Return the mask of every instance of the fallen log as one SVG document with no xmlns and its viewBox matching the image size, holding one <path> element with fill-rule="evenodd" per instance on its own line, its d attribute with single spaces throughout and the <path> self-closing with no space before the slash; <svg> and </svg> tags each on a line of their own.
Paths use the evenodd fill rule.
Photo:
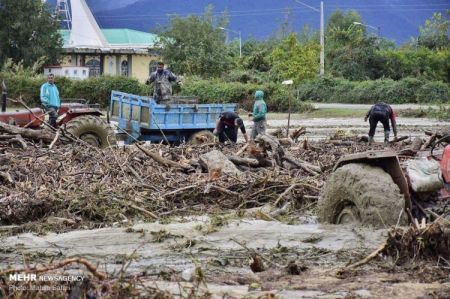
<svg viewBox="0 0 450 299">
<path fill-rule="evenodd" d="M 272 156 L 278 166 L 282 167 L 283 159 L 283 158 L 285 154 L 284 150 L 280 143 L 275 137 L 267 135 L 259 135 L 255 140 L 256 143 L 260 145 L 261 148 L 265 151 L 270 150 L 272 154 Z"/>
<path fill-rule="evenodd" d="M 298 128 L 300 129 L 295 130 L 290 134 L 290 138 L 295 142 L 297 142 L 298 138 L 302 135 L 306 134 L 306 128 L 302 127 Z"/>
<path fill-rule="evenodd" d="M 391 144 L 392 144 L 405 140 L 409 138 L 409 136 L 403 136 L 396 138 L 389 142 Z"/>
<path fill-rule="evenodd" d="M 227 156 L 228 159 L 232 162 L 237 165 L 241 165 L 253 167 L 259 167 L 260 165 L 259 161 L 257 159 L 247 158 L 243 158 L 235 156 Z"/>
<path fill-rule="evenodd" d="M 420 149 L 420 150 L 424 150 L 430 146 L 437 138 L 437 133 L 434 133 L 434 134 L 430 136 L 430 137 L 423 145 Z"/>
<path fill-rule="evenodd" d="M 423 142 L 422 139 L 423 138 L 417 137 L 415 138 L 414 138 L 411 146 L 411 150 L 415 151 L 419 151 L 421 147 Z"/>
<path fill-rule="evenodd" d="M 142 151 L 143 153 L 157 162 L 167 167 L 171 167 L 184 171 L 189 172 L 193 171 L 193 168 L 189 166 L 180 164 L 171 160 L 166 159 L 155 153 L 149 150 L 138 144 L 136 144 L 136 147 Z"/>
<path fill-rule="evenodd" d="M 199 157 L 200 164 L 210 172 L 214 171 L 218 171 L 223 174 L 234 175 L 239 175 L 243 173 L 221 152 L 217 150 L 212 151 L 204 154 Z"/>
<path fill-rule="evenodd" d="M 6 133 L 14 135 L 19 135 L 23 137 L 21 138 L 30 139 L 36 141 L 42 141 L 47 143 L 51 143 L 54 139 L 56 134 L 52 132 L 47 130 L 41 130 L 27 129 L 12 125 L 9 125 L 5 123 L 0 122 L 0 132 Z"/>
<path fill-rule="evenodd" d="M 311 170 L 316 173 L 321 173 L 322 171 L 320 167 L 312 164 L 306 161 L 305 161 L 291 157 L 293 156 L 287 155 L 282 159 L 298 167 L 303 168 L 307 168 L 310 170 Z"/>
</svg>

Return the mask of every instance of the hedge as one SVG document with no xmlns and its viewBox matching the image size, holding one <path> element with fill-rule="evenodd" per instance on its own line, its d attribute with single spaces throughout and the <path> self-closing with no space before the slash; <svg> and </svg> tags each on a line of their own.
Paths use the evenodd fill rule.
<svg viewBox="0 0 450 299">
<path fill-rule="evenodd" d="M 371 103 L 380 101 L 388 103 L 446 103 L 450 101 L 450 84 L 439 81 L 428 81 L 417 78 L 407 78 L 397 81 L 390 79 L 385 79 L 355 82 L 339 78 L 324 77 L 319 79 L 309 81 L 299 86 L 299 100 L 304 101 L 347 103 Z"/>
<path fill-rule="evenodd" d="M 295 94 L 292 89 L 277 83 L 256 83 L 226 82 L 222 80 L 204 80 L 192 77 L 185 79 L 182 88 L 173 88 L 179 95 L 199 96 L 201 103 L 238 103 L 241 108 L 251 110 L 254 92 L 259 89 L 264 91 L 269 111 L 288 111 L 289 99 L 291 100 L 292 111 L 301 111 L 303 102 L 367 103 L 382 101 L 388 103 L 448 103 L 450 99 L 450 84 L 438 81 L 428 81 L 415 78 L 407 78 L 397 81 L 389 79 L 356 82 L 338 78 L 324 77 L 306 82 L 298 87 L 299 101 L 295 100 Z M 57 77 L 56 82 L 62 98 L 86 98 L 92 103 L 99 103 L 105 107 L 109 105 L 111 90 L 118 90 L 132 94 L 149 95 L 149 87 L 132 78 L 112 76 L 92 77 L 86 80 L 73 80 L 62 77 Z M 0 77 L 5 79 L 8 88 L 9 98 L 17 98 L 21 96 L 31 107 L 39 104 L 39 95 L 40 85 L 46 81 L 42 76 L 32 76 L 25 74 L 0 73 Z"/>
<path fill-rule="evenodd" d="M 199 97 L 201 103 L 237 103 L 239 107 L 247 110 L 251 110 L 254 100 L 254 94 L 256 90 L 263 90 L 265 94 L 265 98 L 269 111 L 287 111 L 289 106 L 289 97 L 291 100 L 292 110 L 295 111 L 299 110 L 301 105 L 294 100 L 293 93 L 287 87 L 280 84 L 271 83 L 261 84 L 231 82 L 229 83 L 216 80 L 187 80 L 180 92 L 183 95 L 194 95 Z"/>
<path fill-rule="evenodd" d="M 59 89 L 61 98 L 81 98 L 89 100 L 90 103 L 98 103 L 105 107 L 109 105 L 110 101 L 111 91 L 116 90 L 139 95 L 145 95 L 149 93 L 149 87 L 140 83 L 135 79 L 126 77 L 114 76 L 103 76 L 99 77 L 94 77 L 84 80 L 74 80 L 63 77 L 56 77 L 55 82 Z M 47 80 L 42 76 L 31 76 L 24 74 L 19 75 L 8 73 L 2 73 L 0 77 L 4 78 L 8 89 L 8 97 L 13 99 L 22 96 L 22 98 L 29 106 L 35 106 L 40 104 L 40 86 Z"/>
</svg>

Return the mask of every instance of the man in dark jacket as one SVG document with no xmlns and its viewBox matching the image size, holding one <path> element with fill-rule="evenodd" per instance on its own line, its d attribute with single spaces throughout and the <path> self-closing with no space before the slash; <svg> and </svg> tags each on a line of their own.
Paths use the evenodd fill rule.
<svg viewBox="0 0 450 299">
<path fill-rule="evenodd" d="M 236 112 L 227 111 L 221 113 L 216 123 L 216 127 L 213 133 L 219 137 L 219 142 L 223 143 L 228 140 L 232 142 L 232 143 L 236 143 L 237 141 L 238 127 L 244 136 L 245 141 L 248 142 L 248 138 L 243 121 Z"/>
<path fill-rule="evenodd" d="M 384 142 L 387 143 L 389 142 L 390 129 L 389 120 L 391 121 L 395 139 L 397 136 L 396 115 L 391 106 L 383 102 L 379 102 L 372 106 L 366 115 L 364 120 L 367 121 L 369 119 L 370 128 L 369 133 L 369 144 L 373 143 L 373 139 L 378 122 L 382 123 L 384 127 Z"/>
<path fill-rule="evenodd" d="M 170 101 L 172 93 L 172 82 L 177 82 L 175 83 L 182 84 L 178 77 L 168 70 L 164 68 L 164 62 L 158 62 L 157 66 L 157 70 L 150 75 L 150 76 L 145 83 L 149 85 L 153 83 L 154 85 L 154 89 L 153 96 L 155 100 L 158 104 L 163 103 Z"/>
</svg>

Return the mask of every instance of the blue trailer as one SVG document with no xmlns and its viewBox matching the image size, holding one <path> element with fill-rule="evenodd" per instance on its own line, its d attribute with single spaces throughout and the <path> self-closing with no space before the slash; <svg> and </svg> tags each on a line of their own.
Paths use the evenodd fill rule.
<svg viewBox="0 0 450 299">
<path fill-rule="evenodd" d="M 156 142 L 166 141 L 172 143 L 179 143 L 191 140 L 198 134 L 205 131 L 213 132 L 217 118 L 223 111 L 235 111 L 237 104 L 231 104 L 157 104 L 153 98 L 144 96 L 139 96 L 116 91 L 112 91 L 111 97 L 110 110 L 111 120 L 116 121 L 120 129 L 118 133 L 123 135 L 123 139 L 127 145 L 137 140 Z"/>
</svg>

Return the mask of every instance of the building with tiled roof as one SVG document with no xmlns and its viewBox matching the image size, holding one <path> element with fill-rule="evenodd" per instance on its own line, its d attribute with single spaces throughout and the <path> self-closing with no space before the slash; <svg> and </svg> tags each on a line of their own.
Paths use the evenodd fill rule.
<svg viewBox="0 0 450 299">
<path fill-rule="evenodd" d="M 136 78 L 142 82 L 147 79 L 151 71 L 155 70 L 158 55 L 157 38 L 155 34 L 122 28 L 116 29 L 100 29 L 85 1 L 86 0 L 71 0 L 71 20 L 70 29 L 62 29 L 59 31 L 64 41 L 63 50 L 63 58 L 60 66 L 48 66 L 44 68 L 44 73 L 53 72 L 57 74 L 80 79 L 87 77 L 103 75 L 122 75 Z"/>
</svg>

